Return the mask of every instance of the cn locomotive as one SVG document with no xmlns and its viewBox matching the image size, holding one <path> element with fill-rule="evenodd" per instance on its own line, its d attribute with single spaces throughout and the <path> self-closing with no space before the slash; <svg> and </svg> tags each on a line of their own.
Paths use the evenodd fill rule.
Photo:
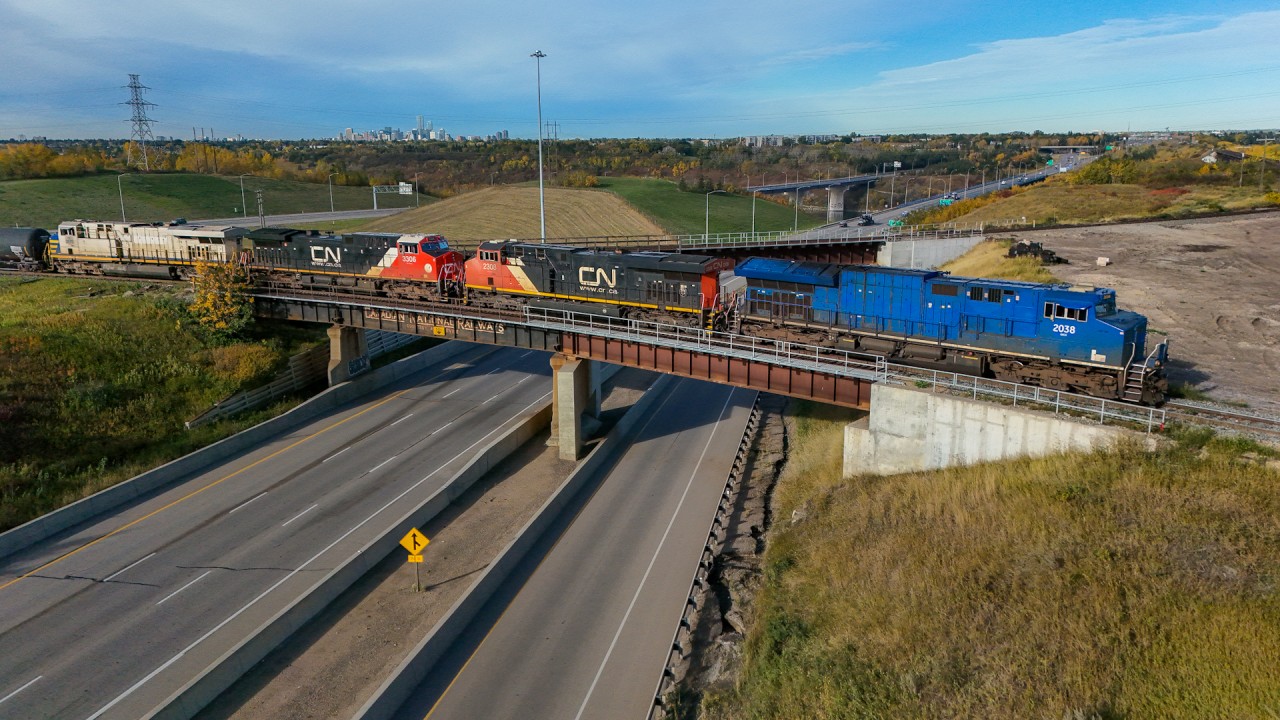
<svg viewBox="0 0 1280 720">
<path fill-rule="evenodd" d="M 504 241 L 483 242 L 468 258 L 439 235 L 366 233 L 331 234 L 296 229 L 74 221 L 61 224 L 56 239 L 41 230 L 7 228 L 0 235 L 0 268 L 177 279 L 190 278 L 199 262 L 237 262 L 247 267 L 254 281 L 297 290 L 317 290 L 509 310 L 531 305 L 559 311 L 680 324 L 870 353 L 898 362 L 1144 404 L 1162 403 L 1167 392 L 1167 343 L 1148 346 L 1146 317 L 1117 308 L 1114 289 L 1079 291 L 1062 285 L 957 277 L 945 272 L 751 258 L 737 265 L 730 258 L 657 252 L 619 252 L 565 245 Z"/>
</svg>

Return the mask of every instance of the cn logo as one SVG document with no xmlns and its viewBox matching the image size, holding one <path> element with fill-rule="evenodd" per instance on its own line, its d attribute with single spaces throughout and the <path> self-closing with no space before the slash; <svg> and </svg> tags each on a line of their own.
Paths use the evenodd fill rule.
<svg viewBox="0 0 1280 720">
<path fill-rule="evenodd" d="M 582 286 L 589 287 L 593 287 L 606 286 L 610 288 L 616 288 L 616 282 L 617 268 L 611 271 L 607 271 L 601 268 L 583 267 L 579 269 L 579 282 Z"/>
<path fill-rule="evenodd" d="M 311 257 L 313 264 L 322 265 L 337 265 L 341 264 L 341 248 L 314 246 L 310 248 L 311 252 Z"/>
</svg>

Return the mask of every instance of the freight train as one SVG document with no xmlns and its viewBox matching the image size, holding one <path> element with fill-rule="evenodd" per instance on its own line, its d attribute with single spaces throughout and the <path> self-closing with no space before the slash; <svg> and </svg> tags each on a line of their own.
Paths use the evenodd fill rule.
<svg viewBox="0 0 1280 720">
<path fill-rule="evenodd" d="M 1146 317 L 1117 308 L 1114 289 L 1073 290 L 1065 285 L 955 277 L 945 272 L 751 258 L 737 265 L 730 258 L 658 252 L 619 252 L 557 244 L 496 241 L 482 243 L 468 258 L 440 236 L 372 233 L 329 234 L 295 229 L 73 221 L 60 225 L 57 239 L 35 229 L 5 229 L 0 236 L 0 267 L 61 272 L 183 279 L 192 276 L 198 262 L 237 262 L 246 266 L 255 281 L 295 290 L 321 290 L 511 310 L 533 305 L 551 310 L 692 325 L 716 331 L 795 341 L 883 356 L 896 362 L 1146 404 L 1162 403 L 1167 392 L 1167 343 L 1148 347 Z"/>
</svg>

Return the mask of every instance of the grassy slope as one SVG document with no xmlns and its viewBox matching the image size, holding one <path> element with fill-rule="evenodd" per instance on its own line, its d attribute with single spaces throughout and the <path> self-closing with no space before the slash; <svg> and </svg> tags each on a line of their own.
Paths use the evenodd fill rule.
<svg viewBox="0 0 1280 720">
<path fill-rule="evenodd" d="M 675 184 L 665 180 L 603 177 L 599 189 L 547 188 L 546 193 L 547 237 L 578 237 L 665 234 L 695 234 L 703 232 L 708 200 L 703 193 L 680 192 Z M 539 236 L 537 188 L 530 186 L 511 186 L 483 189 L 458 196 L 428 208 L 360 224 L 360 230 L 439 232 L 461 243 L 504 237 L 530 238 Z M 743 232 L 751 230 L 752 205 L 751 198 L 719 194 L 710 197 L 710 232 Z M 790 229 L 794 221 L 794 209 L 762 200 L 756 202 L 756 228 L 760 231 Z M 800 213 L 801 229 L 821 224 L 825 215 Z"/>
<path fill-rule="evenodd" d="M 1026 257 L 1013 259 L 1007 257 L 1009 241 L 988 240 L 975 246 L 963 255 L 947 263 L 939 268 L 961 277 L 974 277 L 995 278 L 1042 283 L 1060 282 L 1038 260 Z"/>
<path fill-rule="evenodd" d="M 716 193 L 708 198 L 705 194 L 696 192 L 680 192 L 676 184 L 666 180 L 614 177 L 600 178 L 600 187 L 616 194 L 651 218 L 668 232 L 676 234 L 701 234 L 707 221 L 709 202 L 710 233 L 749 232 L 752 227 L 752 199 L 748 197 Z M 756 231 L 791 230 L 795 221 L 794 207 L 781 205 L 761 199 L 756 201 Z M 825 223 L 825 214 L 815 214 L 802 211 L 799 216 L 799 228 L 804 229 Z"/>
<path fill-rule="evenodd" d="M 1025 192 L 990 203 L 958 217 L 946 219 L 960 223 L 1075 224 L 1158 217 L 1191 217 L 1231 210 L 1246 209 L 1265 205 L 1255 187 L 1192 186 L 1176 190 L 1153 190 L 1137 185 L 1121 184 L 1099 185 L 1068 185 L 1062 181 L 1031 187 Z M 932 214 L 923 218 L 920 222 L 932 222 L 940 219 Z"/>
<path fill-rule="evenodd" d="M 538 188 L 505 186 L 488 188 L 460 195 L 427 207 L 368 222 L 360 228 L 366 230 L 440 233 L 457 242 L 464 243 L 497 238 L 535 238 L 540 235 Z M 548 237 L 565 237 L 660 234 L 663 230 L 609 193 L 548 187 L 545 192 Z"/>
<path fill-rule="evenodd" d="M 0 183 L 0 225 L 32 226 L 53 229 L 59 222 L 70 219 L 115 220 L 121 216 L 116 174 L 86 177 L 9 181 Z M 163 221 L 179 217 L 195 218 L 228 217 L 240 214 L 241 196 L 239 178 L 186 174 L 133 174 L 120 179 L 124 196 L 126 217 L 132 221 Z M 329 210 L 328 186 L 255 177 L 244 177 L 245 197 L 250 207 L 250 220 L 256 215 L 254 190 L 263 189 L 265 211 L 269 214 L 323 211 Z M 370 188 L 333 186 L 334 207 L 341 210 L 372 208 L 372 197 Z M 382 195 L 379 199 L 379 207 L 402 207 L 412 203 L 412 196 Z"/>
<path fill-rule="evenodd" d="M 286 356 L 317 333 L 271 325 L 260 330 L 267 339 L 226 346 L 211 345 L 186 320 L 169 290 L 140 292 L 141 285 L 55 278 L 30 281 L 0 277 L 0 531 L 20 523 L 248 426 L 263 415 L 215 424 L 187 433 L 182 423 L 234 391 L 269 377 Z"/>
<path fill-rule="evenodd" d="M 1270 716 L 1280 702 L 1280 605 L 1275 580 L 1280 573 L 1280 497 L 1276 471 L 1241 460 L 1239 445 L 1189 436 L 1167 449 L 1148 455 L 1133 448 L 881 478 L 840 479 L 842 419 L 802 405 L 797 442 L 775 496 L 774 518 L 787 518 L 803 507 L 808 518 L 773 528 L 739 688 L 704 700 L 710 718 L 1001 717 L 1193 718 Z"/>
</svg>

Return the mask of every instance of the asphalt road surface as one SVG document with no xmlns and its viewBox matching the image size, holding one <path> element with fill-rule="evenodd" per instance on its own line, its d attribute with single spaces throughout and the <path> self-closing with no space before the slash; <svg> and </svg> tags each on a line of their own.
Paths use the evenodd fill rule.
<svg viewBox="0 0 1280 720">
<path fill-rule="evenodd" d="M 549 552 L 534 553 L 512 577 L 528 579 L 523 586 L 499 597 L 481 615 L 499 619 L 480 640 L 484 625 L 469 632 L 398 715 L 405 718 L 488 720 L 536 718 L 642 720 L 647 716 L 705 542 L 754 399 L 753 392 L 692 380 L 679 380 L 658 399 L 631 444 L 589 499 L 556 540 Z"/>
<path fill-rule="evenodd" d="M 144 715 L 219 656 L 440 487 L 511 418 L 528 413 L 549 395 L 549 368 L 546 353 L 475 346 L 441 367 L 429 368 L 361 402 L 341 408 L 252 451 L 233 458 L 195 478 L 0 562 L 0 718 L 136 718 Z"/>
</svg>

